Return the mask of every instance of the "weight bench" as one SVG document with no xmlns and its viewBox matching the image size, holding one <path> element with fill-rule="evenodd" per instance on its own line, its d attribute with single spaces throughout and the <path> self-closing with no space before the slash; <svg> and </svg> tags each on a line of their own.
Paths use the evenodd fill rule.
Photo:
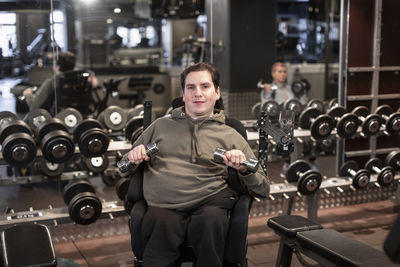
<svg viewBox="0 0 400 267">
<path fill-rule="evenodd" d="M 365 244 L 350 238 L 332 229 L 325 229 L 320 225 L 300 216 L 292 216 L 286 215 L 272 218 L 268 220 L 268 226 L 274 230 L 281 238 L 276 266 L 290 266 L 293 252 L 300 252 L 324 266 L 372 266 L 398 266 L 390 261 L 386 255 L 382 252 Z M 304 259 L 299 258 L 301 263 Z"/>
<path fill-rule="evenodd" d="M 57 262 L 54 249 L 49 230 L 45 225 L 37 224 L 27 224 L 23 225 L 18 225 L 8 228 L 1 233 L 2 259 L 4 266 L 57 266 Z"/>
</svg>

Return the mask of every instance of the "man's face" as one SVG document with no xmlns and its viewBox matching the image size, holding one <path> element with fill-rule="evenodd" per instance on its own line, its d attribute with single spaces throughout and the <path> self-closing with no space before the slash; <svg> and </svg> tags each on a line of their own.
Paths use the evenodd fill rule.
<svg viewBox="0 0 400 267">
<path fill-rule="evenodd" d="M 287 75 L 287 71 L 286 67 L 281 66 L 277 66 L 272 74 L 274 81 L 275 82 L 280 83 L 284 83 L 286 81 Z"/>
<path fill-rule="evenodd" d="M 185 103 L 185 110 L 186 114 L 190 116 L 195 118 L 202 117 L 210 117 L 213 113 L 215 103 L 220 97 L 220 93 L 219 86 L 216 90 L 212 81 L 211 74 L 207 71 L 197 71 L 195 72 L 190 72 L 186 77 L 185 82 L 185 86 L 183 94 L 183 100 Z"/>
</svg>

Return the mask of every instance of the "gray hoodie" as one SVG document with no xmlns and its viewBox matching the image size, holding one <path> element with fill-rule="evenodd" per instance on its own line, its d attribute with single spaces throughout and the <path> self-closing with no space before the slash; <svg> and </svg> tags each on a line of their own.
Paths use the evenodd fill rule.
<svg viewBox="0 0 400 267">
<path fill-rule="evenodd" d="M 154 121 L 135 142 L 134 146 L 156 142 L 160 151 L 154 156 L 144 169 L 143 186 L 144 197 L 149 206 L 173 209 L 186 209 L 194 206 L 203 200 L 219 192 L 227 187 L 226 180 L 228 176 L 227 165 L 216 163 L 213 159 L 213 154 L 218 147 L 226 150 L 237 149 L 243 151 L 247 159 L 255 157 L 246 140 L 233 128 L 225 124 L 225 114 L 217 109 L 213 117 L 195 120 L 185 114 L 183 108 L 175 108 L 171 115 L 160 118 Z M 269 181 L 260 166 L 256 174 L 239 175 L 239 177 L 247 187 L 251 194 L 258 197 L 266 197 L 269 192 Z"/>
</svg>

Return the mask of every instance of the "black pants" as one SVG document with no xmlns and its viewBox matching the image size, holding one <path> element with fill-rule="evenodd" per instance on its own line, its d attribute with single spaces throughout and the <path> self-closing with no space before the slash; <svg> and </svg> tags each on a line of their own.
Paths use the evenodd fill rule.
<svg viewBox="0 0 400 267">
<path fill-rule="evenodd" d="M 228 219 L 229 210 L 233 207 L 237 199 L 237 195 L 230 189 L 228 188 L 204 201 L 194 208 L 190 210 L 180 211 L 153 207 L 149 207 L 144 217 L 142 224 L 142 231 L 145 244 L 143 259 L 143 265 L 151 267 L 168 266 L 174 266 L 175 261 L 180 257 L 179 246 L 186 240 L 193 249 L 196 257 L 196 267 L 215 267 L 222 266 L 226 236 L 228 231 L 229 224 Z"/>
</svg>

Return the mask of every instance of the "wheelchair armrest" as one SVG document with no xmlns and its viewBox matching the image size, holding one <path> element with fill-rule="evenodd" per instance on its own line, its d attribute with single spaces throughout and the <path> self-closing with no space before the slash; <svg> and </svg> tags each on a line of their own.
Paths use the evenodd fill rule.
<svg viewBox="0 0 400 267">
<path fill-rule="evenodd" d="M 127 201 L 132 202 L 130 203 L 134 204 L 138 201 L 144 199 L 143 194 L 143 171 L 144 165 L 142 164 L 137 167 L 136 172 L 132 174 L 130 183 L 128 188 Z"/>
<path fill-rule="evenodd" d="M 319 224 L 313 222 L 303 217 L 296 215 L 282 215 L 284 216 L 279 216 L 268 219 L 267 223 L 269 227 L 273 229 L 278 235 L 287 237 L 288 238 L 292 238 L 296 237 L 297 233 L 300 232 L 319 229 L 324 228 Z"/>
</svg>

